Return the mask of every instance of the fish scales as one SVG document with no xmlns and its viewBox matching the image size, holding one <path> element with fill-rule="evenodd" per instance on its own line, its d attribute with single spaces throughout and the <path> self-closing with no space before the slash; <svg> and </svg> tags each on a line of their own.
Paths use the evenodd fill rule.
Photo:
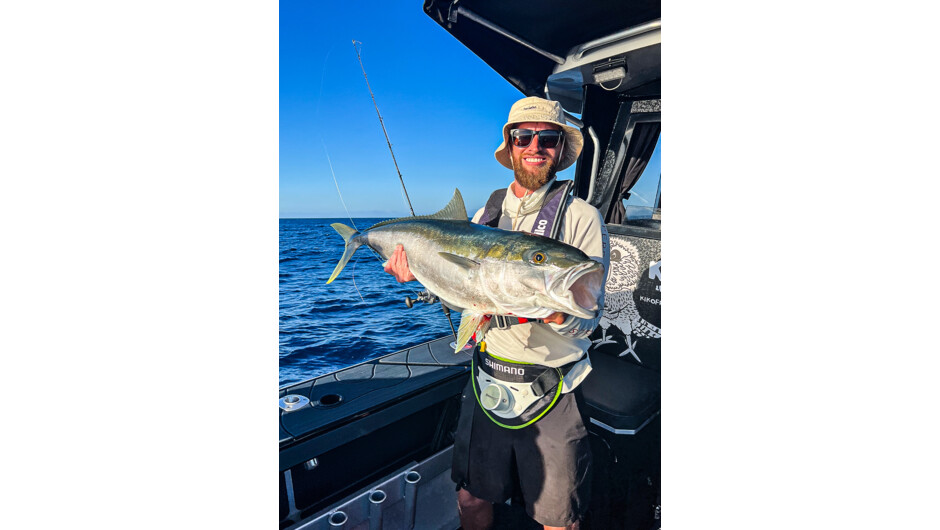
<svg viewBox="0 0 940 530">
<path fill-rule="evenodd" d="M 501 280 L 512 276 L 505 265 L 507 258 L 514 251 L 521 255 L 528 247 L 525 240 L 534 237 L 459 221 L 406 220 L 399 223 L 379 227 L 364 234 L 365 243 L 380 253 L 384 259 L 388 259 L 400 243 L 409 257 L 409 268 L 419 282 L 431 291 L 445 299 L 448 303 L 462 309 L 471 309 L 489 314 L 510 313 L 496 301 L 506 297 L 517 300 L 528 297 L 533 287 L 525 276 L 521 276 L 523 292 L 518 292 L 520 286 L 513 283 L 503 284 Z M 440 251 L 479 262 L 483 267 L 469 269 L 436 257 Z M 532 307 L 529 311 L 515 312 L 516 316 L 543 318 L 555 311 L 544 307 Z M 497 292 L 504 296 L 492 297 Z M 433 259 L 420 259 L 428 255 Z M 554 241 L 546 240 L 549 245 Z"/>
<path fill-rule="evenodd" d="M 361 232 L 336 222 L 332 225 L 346 241 L 346 249 L 328 282 L 332 282 L 358 247 L 365 244 L 377 251 L 383 258 L 388 259 L 399 244 L 403 246 L 411 272 L 426 288 L 452 307 L 463 312 L 456 347 L 461 348 L 476 331 L 478 335 L 485 333 L 489 315 L 511 315 L 528 318 L 544 318 L 556 312 L 594 319 L 599 309 L 598 300 L 603 289 L 603 265 L 591 259 L 577 248 L 547 237 L 498 229 L 469 223 L 460 193 L 456 191 L 451 203 L 434 215 L 388 220 Z"/>
<path fill-rule="evenodd" d="M 364 234 L 366 244 L 375 249 L 385 259 L 389 258 L 398 244 L 402 245 L 409 259 L 409 268 L 419 282 L 435 294 L 446 293 L 440 297 L 450 304 L 462 310 L 471 307 L 481 310 L 497 310 L 485 297 L 477 296 L 479 292 L 475 275 L 460 266 L 437 257 L 439 251 L 471 259 L 480 259 L 481 245 L 463 244 L 480 239 L 464 228 L 474 226 L 467 222 L 415 220 L 402 222 L 377 228 Z M 431 256 L 433 259 L 421 259 L 421 256 Z"/>
</svg>

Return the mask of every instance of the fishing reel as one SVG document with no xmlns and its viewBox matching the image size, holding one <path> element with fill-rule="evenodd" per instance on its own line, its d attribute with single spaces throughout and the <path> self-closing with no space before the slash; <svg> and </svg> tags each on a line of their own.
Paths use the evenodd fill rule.
<svg viewBox="0 0 940 530">
<path fill-rule="evenodd" d="M 439 298 L 428 290 L 418 292 L 416 300 L 406 296 L 405 303 L 408 308 L 412 308 L 415 302 L 426 302 L 424 303 L 432 304 L 439 301 Z"/>
<path fill-rule="evenodd" d="M 450 318 L 450 309 L 447 304 L 440 300 L 438 296 L 427 290 L 425 290 L 418 293 L 416 299 L 412 299 L 410 296 L 406 296 L 405 301 L 406 306 L 410 309 L 414 306 L 415 302 L 424 302 L 428 304 L 432 304 L 440 301 L 442 310 L 453 333 L 456 342 L 457 339 L 457 332 Z"/>
</svg>

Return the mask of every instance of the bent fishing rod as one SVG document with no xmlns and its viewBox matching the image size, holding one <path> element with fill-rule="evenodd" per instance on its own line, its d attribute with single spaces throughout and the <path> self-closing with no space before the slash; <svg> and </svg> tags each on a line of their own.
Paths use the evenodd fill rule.
<svg viewBox="0 0 940 530">
<path fill-rule="evenodd" d="M 371 96 L 384 134 L 400 181 L 412 216 L 416 216 L 414 211 L 398 165 L 384 124 L 384 121 L 380 113 L 365 70 L 361 60 L 360 50 L 357 44 L 361 46 L 361 42 L 352 39 L 353 45 L 369 91 Z"/>
<path fill-rule="evenodd" d="M 359 47 L 362 43 L 353 39 L 352 43 L 372 100 L 381 126 L 402 187 L 403 192 L 412 216 L 417 217 L 413 208 L 396 159 L 380 112 L 365 70 L 362 61 Z M 450 317 L 450 310 L 446 304 L 435 295 L 428 290 L 417 293 L 415 300 L 410 297 L 406 297 L 405 302 L 408 309 L 412 308 L 415 302 L 420 301 L 430 304 L 439 301 L 447 321 L 452 331 L 455 341 L 457 340 L 457 333 Z"/>
</svg>

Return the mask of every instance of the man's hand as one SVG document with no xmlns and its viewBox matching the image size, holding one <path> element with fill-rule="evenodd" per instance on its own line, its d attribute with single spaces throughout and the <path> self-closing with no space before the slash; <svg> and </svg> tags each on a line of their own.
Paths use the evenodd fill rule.
<svg viewBox="0 0 940 530">
<path fill-rule="evenodd" d="M 399 283 L 416 280 L 416 277 L 411 273 L 403 246 L 400 244 L 396 246 L 395 250 L 384 266 L 384 270 L 395 277 Z"/>
<path fill-rule="evenodd" d="M 564 323 L 566 316 L 564 313 L 559 312 L 555 312 L 550 315 L 542 320 L 545 324 L 554 323 L 560 325 Z"/>
</svg>

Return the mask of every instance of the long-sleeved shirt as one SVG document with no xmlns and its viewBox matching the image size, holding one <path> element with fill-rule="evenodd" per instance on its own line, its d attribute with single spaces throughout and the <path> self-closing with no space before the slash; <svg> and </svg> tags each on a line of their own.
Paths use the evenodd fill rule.
<svg viewBox="0 0 940 530">
<path fill-rule="evenodd" d="M 564 378 L 563 392 L 569 392 L 577 386 L 591 370 L 591 365 L 586 353 L 591 344 L 588 337 L 597 325 L 603 308 L 604 299 L 603 294 L 598 302 L 600 309 L 594 319 L 583 319 L 568 314 L 562 324 L 546 324 L 538 320 L 514 325 L 506 329 L 491 328 L 484 334 L 488 352 L 511 360 L 553 367 L 561 366 L 581 359 Z M 569 197 L 560 229 L 558 240 L 581 249 L 589 257 L 605 265 L 605 284 L 610 258 L 609 235 L 600 212 L 580 198 Z M 531 232 L 539 211 L 553 180 L 524 198 L 515 197 L 510 184 L 503 203 L 498 227 L 502 229 Z M 473 222 L 477 223 L 485 210 L 481 208 L 473 217 Z"/>
</svg>

